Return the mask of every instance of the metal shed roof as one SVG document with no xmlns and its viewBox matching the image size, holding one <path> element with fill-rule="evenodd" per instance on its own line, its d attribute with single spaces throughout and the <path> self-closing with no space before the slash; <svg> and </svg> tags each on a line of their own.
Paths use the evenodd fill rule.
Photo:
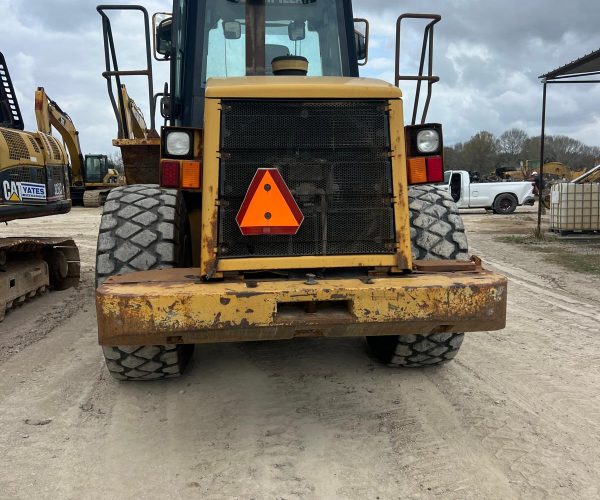
<svg viewBox="0 0 600 500">
<path fill-rule="evenodd" d="M 547 80 L 558 79 L 568 77 L 585 76 L 593 74 L 600 73 L 600 49 L 599 49 L 558 68 L 538 77 Z"/>
</svg>

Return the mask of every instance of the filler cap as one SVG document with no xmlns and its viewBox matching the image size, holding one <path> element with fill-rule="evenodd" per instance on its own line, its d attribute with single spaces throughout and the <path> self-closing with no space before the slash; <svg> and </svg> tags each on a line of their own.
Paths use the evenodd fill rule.
<svg viewBox="0 0 600 500">
<path fill-rule="evenodd" d="M 289 56 L 283 56 L 277 57 L 272 60 L 272 69 L 274 75 L 283 76 L 307 76 L 309 61 L 304 57 L 287 55 Z"/>
</svg>

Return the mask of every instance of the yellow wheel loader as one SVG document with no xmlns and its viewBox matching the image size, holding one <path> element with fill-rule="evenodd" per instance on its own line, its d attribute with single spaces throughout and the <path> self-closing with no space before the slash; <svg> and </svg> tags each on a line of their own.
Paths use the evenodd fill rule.
<svg viewBox="0 0 600 500">
<path fill-rule="evenodd" d="M 71 208 L 67 154 L 61 144 L 53 136 L 40 132 L 25 132 L 22 117 L 4 56 L 0 52 L 0 223 L 7 223 L 12 220 L 32 218 L 67 213 Z M 79 251 L 71 238 L 5 237 L 0 232 L 0 322 L 4 317 L 7 310 L 50 288 L 61 289 L 76 285 L 79 280 Z"/>
<path fill-rule="evenodd" d="M 503 276 L 484 270 L 478 258 L 470 258 L 463 223 L 449 194 L 434 187 L 444 179 L 442 125 L 425 121 L 433 87 L 433 33 L 440 16 L 411 14 L 400 16 L 397 23 L 396 85 L 359 76 L 359 67 L 368 57 L 368 22 L 353 19 L 351 0 L 198 0 L 174 0 L 172 16 L 154 16 L 155 57 L 170 65 L 172 81 L 162 94 L 160 109 L 166 123 L 156 143 L 127 143 L 120 79 L 140 75 L 148 79 L 152 126 L 155 106 L 153 87 L 150 19 L 144 7 L 100 5 L 106 52 L 106 80 L 118 124 L 121 149 L 136 148 L 135 154 L 123 154 L 127 179 L 130 171 L 138 175 L 136 184 L 112 190 L 104 207 L 98 242 L 96 299 L 99 337 L 110 373 L 120 380 L 151 380 L 181 375 L 195 344 L 321 337 L 365 336 L 373 355 L 391 366 L 422 367 L 443 364 L 456 356 L 466 332 L 505 328 L 507 282 Z M 110 20 L 115 9 L 142 13 L 145 24 L 147 59 L 144 69 L 120 69 Z M 425 24 L 418 76 L 399 74 L 401 27 L 416 20 Z M 427 93 L 423 106 L 416 98 L 410 124 L 405 123 L 400 81 L 416 81 L 418 94 Z"/>
</svg>

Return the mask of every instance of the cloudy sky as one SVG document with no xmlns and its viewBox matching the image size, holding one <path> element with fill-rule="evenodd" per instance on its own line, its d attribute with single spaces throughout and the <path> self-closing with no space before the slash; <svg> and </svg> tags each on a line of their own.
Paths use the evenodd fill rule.
<svg viewBox="0 0 600 500">
<path fill-rule="evenodd" d="M 403 12 L 428 12 L 441 14 L 443 18 L 436 31 L 435 72 L 442 78 L 435 88 L 429 119 L 444 123 L 446 144 L 464 141 L 479 130 L 488 130 L 496 134 L 513 127 L 522 128 L 531 134 L 539 134 L 542 90 L 538 76 L 600 47 L 600 33 L 597 28 L 600 11 L 598 0 L 503 0 L 355 0 L 355 15 L 371 20 L 371 61 L 361 74 L 393 81 L 395 18 Z M 38 84 L 71 115 L 80 132 L 81 143 L 85 153 L 111 152 L 111 140 L 116 134 L 116 122 L 108 101 L 105 82 L 101 76 L 103 69 L 103 54 L 100 18 L 95 9 L 97 0 L 0 0 L 1 38 L 0 49 L 8 61 L 28 130 L 34 129 L 33 94 Z M 549 133 L 570 135 L 590 145 L 600 146 L 600 85 L 556 85 L 550 87 L 548 115 Z M 128 15 L 118 19 L 116 26 L 122 69 L 139 69 L 144 60 L 143 43 L 143 25 L 140 17 Z M 414 72 L 420 44 L 419 25 L 406 29 L 403 71 Z M 170 11 L 172 3 L 167 0 L 139 0 L 151 12 Z M 167 77 L 166 63 L 154 63 L 157 92 Z M 131 93 L 141 105 L 145 104 L 143 84 L 127 81 Z M 410 100 L 413 90 L 409 85 L 404 92 Z"/>
</svg>

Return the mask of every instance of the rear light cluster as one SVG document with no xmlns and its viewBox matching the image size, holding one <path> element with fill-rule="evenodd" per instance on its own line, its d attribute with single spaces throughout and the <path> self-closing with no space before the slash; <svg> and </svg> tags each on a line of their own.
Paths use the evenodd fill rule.
<svg viewBox="0 0 600 500">
<path fill-rule="evenodd" d="M 443 154 L 443 143 L 442 128 L 440 124 L 423 124 L 425 125 L 410 126 L 406 126 L 407 164 L 408 185 L 435 183 L 441 183 L 444 179 Z"/>
<path fill-rule="evenodd" d="M 202 170 L 201 155 L 201 131 L 196 129 L 176 127 L 162 127 L 161 154 L 162 159 L 160 165 L 160 183 L 162 187 L 190 189 L 201 189 Z"/>
<path fill-rule="evenodd" d="M 160 183 L 162 187 L 170 188 L 201 189 L 201 162 L 196 161 L 161 160 Z"/>
<path fill-rule="evenodd" d="M 408 184 L 438 183 L 443 181 L 444 177 L 443 161 L 441 156 L 435 156 L 431 157 L 417 157 L 408 159 Z"/>
</svg>

